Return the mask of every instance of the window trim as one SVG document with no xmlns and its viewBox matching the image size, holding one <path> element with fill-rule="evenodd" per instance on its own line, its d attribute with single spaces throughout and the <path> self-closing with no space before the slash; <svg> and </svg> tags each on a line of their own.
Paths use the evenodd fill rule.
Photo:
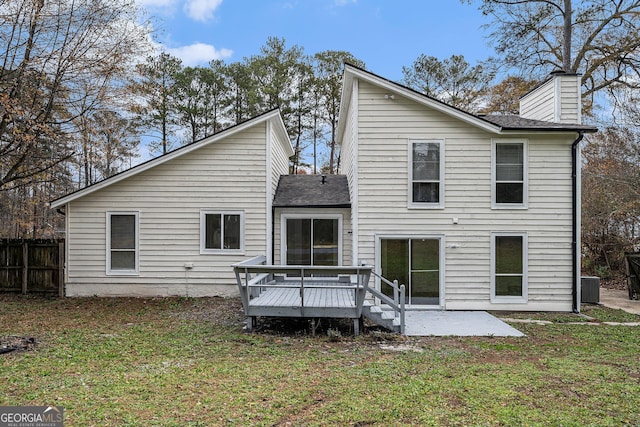
<svg viewBox="0 0 640 427">
<path fill-rule="evenodd" d="M 491 239 L 491 303 L 515 303 L 520 304 L 528 302 L 528 234 L 525 232 L 491 232 Z M 496 295 L 496 273 L 495 269 L 496 261 L 496 237 L 522 237 L 522 296 L 500 296 Z"/>
<path fill-rule="evenodd" d="M 408 209 L 445 209 L 445 138 L 408 138 L 408 161 L 407 166 L 408 170 Z M 440 168 L 439 173 L 439 200 L 437 203 L 431 202 L 413 202 L 413 185 L 414 181 L 413 176 L 413 148 L 415 143 L 434 143 L 439 145 L 439 163 Z"/>
<path fill-rule="evenodd" d="M 338 220 L 338 267 L 343 265 L 343 249 L 344 244 L 343 239 L 343 214 L 308 214 L 284 213 L 279 217 L 281 218 L 280 231 L 280 261 L 282 265 L 286 265 L 287 253 L 287 219 L 308 219 L 312 221 L 315 219 L 331 219 Z"/>
<path fill-rule="evenodd" d="M 111 276 L 135 276 L 139 275 L 140 265 L 139 266 L 140 226 L 140 211 L 106 211 L 106 218 L 106 275 Z M 133 215 L 135 218 L 135 268 L 132 270 L 113 270 L 111 267 L 111 217 L 119 215 Z"/>
<path fill-rule="evenodd" d="M 528 209 L 528 139 L 498 138 L 492 138 L 491 153 L 491 209 Z M 496 178 L 497 173 L 496 169 L 497 165 L 497 144 L 521 144 L 523 147 L 523 179 L 522 183 L 523 187 L 523 203 L 498 203 L 496 200 L 497 195 L 496 186 L 497 185 Z"/>
<path fill-rule="evenodd" d="M 225 254 L 230 255 L 245 254 L 245 212 L 242 210 L 226 210 L 202 209 L 200 212 L 200 254 Z M 206 248 L 206 215 L 222 215 L 221 224 L 224 224 L 224 215 L 240 215 L 240 249 L 216 249 Z M 221 235 L 221 242 L 224 242 L 224 235 Z M 224 227 L 222 226 L 222 231 L 224 234 Z"/>
</svg>

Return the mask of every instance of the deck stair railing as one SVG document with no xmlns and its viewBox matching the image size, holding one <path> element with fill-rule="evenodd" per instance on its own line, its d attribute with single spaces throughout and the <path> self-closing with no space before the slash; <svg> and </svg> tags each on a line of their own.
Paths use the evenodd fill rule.
<svg viewBox="0 0 640 427">
<path fill-rule="evenodd" d="M 392 282 L 372 270 L 372 275 L 378 278 L 381 282 L 386 284 L 393 289 L 393 298 L 372 287 L 368 287 L 368 292 L 381 301 L 381 303 L 385 304 L 391 308 L 395 313 L 395 317 L 399 319 L 400 327 L 400 333 L 405 334 L 405 285 L 398 285 L 397 279 Z"/>
</svg>

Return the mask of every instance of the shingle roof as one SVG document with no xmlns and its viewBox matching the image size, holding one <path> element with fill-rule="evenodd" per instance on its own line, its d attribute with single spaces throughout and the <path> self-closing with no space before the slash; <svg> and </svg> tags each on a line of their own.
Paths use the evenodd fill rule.
<svg viewBox="0 0 640 427">
<path fill-rule="evenodd" d="M 273 204 L 273 207 L 351 207 L 348 183 L 346 175 L 326 175 L 324 185 L 322 175 L 281 175 L 276 191 Z"/>
<path fill-rule="evenodd" d="M 389 90 L 399 90 L 430 103 L 432 107 L 440 106 L 446 111 L 450 113 L 460 113 L 459 117 L 465 117 L 474 120 L 476 124 L 484 122 L 499 127 L 501 131 L 528 131 L 537 132 L 541 131 L 562 132 L 596 132 L 597 128 L 593 126 L 577 124 L 548 122 L 523 118 L 517 115 L 498 115 L 494 114 L 484 115 L 478 115 L 448 104 L 409 87 L 385 78 L 352 64 L 345 63 L 345 76 L 347 76 L 347 72 L 355 73 L 360 77 L 364 76 L 369 79 L 373 79 L 393 87 Z"/>
<path fill-rule="evenodd" d="M 500 115 L 492 114 L 490 115 L 478 116 L 482 119 L 499 126 L 504 130 L 508 130 L 555 131 L 579 131 L 594 132 L 597 130 L 594 126 L 566 123 L 559 123 L 536 120 L 524 118 L 517 115 Z"/>
</svg>

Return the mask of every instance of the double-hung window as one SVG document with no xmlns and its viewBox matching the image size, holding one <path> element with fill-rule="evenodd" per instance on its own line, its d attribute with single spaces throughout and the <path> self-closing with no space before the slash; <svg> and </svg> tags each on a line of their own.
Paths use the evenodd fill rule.
<svg viewBox="0 0 640 427">
<path fill-rule="evenodd" d="M 527 208 L 527 147 L 526 140 L 494 140 L 492 146 L 492 206 L 495 208 Z"/>
<path fill-rule="evenodd" d="M 409 207 L 428 208 L 444 208 L 444 140 L 409 140 L 410 155 L 409 194 Z"/>
<path fill-rule="evenodd" d="M 492 302 L 527 302 L 527 237 L 526 233 L 493 233 L 491 244 L 491 280 Z"/>
<path fill-rule="evenodd" d="M 139 271 L 139 212 L 107 212 L 107 274 L 112 275 L 136 275 Z"/>
<path fill-rule="evenodd" d="M 239 211 L 201 211 L 200 230 L 200 245 L 201 253 L 242 253 L 244 249 L 244 213 Z"/>
</svg>

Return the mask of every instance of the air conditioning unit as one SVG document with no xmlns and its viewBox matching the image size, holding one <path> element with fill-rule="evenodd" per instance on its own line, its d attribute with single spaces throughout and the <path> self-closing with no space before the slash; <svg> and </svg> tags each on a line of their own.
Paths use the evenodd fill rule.
<svg viewBox="0 0 640 427">
<path fill-rule="evenodd" d="M 581 303 L 589 303 L 598 304 L 600 292 L 599 293 L 600 283 L 600 278 L 591 276 L 581 276 Z"/>
</svg>

